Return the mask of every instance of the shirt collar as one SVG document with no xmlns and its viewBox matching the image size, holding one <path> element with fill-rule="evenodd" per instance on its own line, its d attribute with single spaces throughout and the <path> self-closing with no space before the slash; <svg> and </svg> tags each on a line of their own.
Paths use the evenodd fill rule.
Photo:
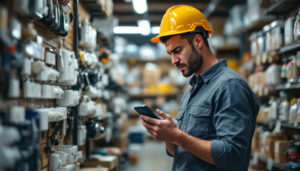
<svg viewBox="0 0 300 171">
<path fill-rule="evenodd" d="M 194 74 L 192 77 L 189 82 L 190 85 L 194 85 L 197 81 L 197 85 L 198 84 L 202 82 L 206 83 L 214 76 L 221 71 L 221 69 L 225 66 L 227 66 L 226 60 L 222 59 L 220 60 L 218 60 L 220 61 L 209 68 L 204 72 L 197 77 Z"/>
</svg>

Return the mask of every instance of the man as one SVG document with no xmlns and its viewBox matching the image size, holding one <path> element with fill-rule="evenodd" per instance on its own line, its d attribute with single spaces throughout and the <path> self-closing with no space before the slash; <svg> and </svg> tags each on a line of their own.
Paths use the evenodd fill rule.
<svg viewBox="0 0 300 171">
<path fill-rule="evenodd" d="M 151 40 L 153 42 L 163 42 L 168 53 L 170 54 L 172 63 L 180 70 L 185 77 L 193 75 L 190 81 L 191 87 L 186 91 L 181 100 L 179 112 L 176 118 L 177 126 L 169 115 L 159 110 L 156 112 L 165 119 L 160 120 L 141 115 L 140 117 L 144 126 L 147 130 L 154 138 L 165 142 L 168 154 L 174 157 L 172 170 L 177 171 L 223 170 L 248 170 L 251 150 L 251 141 L 255 129 L 256 119 L 259 107 L 256 97 L 247 84 L 239 75 L 227 67 L 225 60 L 218 60 L 213 54 L 210 49 L 207 41 L 208 35 L 213 32 L 206 18 L 200 11 L 193 7 L 186 5 L 176 5 L 167 10 L 161 22 L 159 35 Z"/>
</svg>

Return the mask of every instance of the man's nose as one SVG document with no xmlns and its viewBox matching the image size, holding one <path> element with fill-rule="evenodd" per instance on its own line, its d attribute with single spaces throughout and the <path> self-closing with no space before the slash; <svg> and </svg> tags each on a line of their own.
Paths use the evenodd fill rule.
<svg viewBox="0 0 300 171">
<path fill-rule="evenodd" d="M 171 60 L 172 64 L 175 64 L 179 62 L 179 58 L 174 55 L 171 55 Z"/>
</svg>

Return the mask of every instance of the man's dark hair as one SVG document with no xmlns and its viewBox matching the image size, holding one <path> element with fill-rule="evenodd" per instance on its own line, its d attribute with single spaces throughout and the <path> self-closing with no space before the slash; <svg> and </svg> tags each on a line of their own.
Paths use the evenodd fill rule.
<svg viewBox="0 0 300 171">
<path fill-rule="evenodd" d="M 195 32 L 191 32 L 180 34 L 181 38 L 186 39 L 192 47 L 192 42 L 194 38 L 197 34 L 200 34 L 202 37 L 205 44 L 209 49 L 210 47 L 208 41 L 208 33 L 199 32 L 193 31 Z M 173 36 L 174 36 L 176 35 L 171 35 L 169 36 L 165 36 L 160 38 L 160 41 L 163 43 L 167 43 L 165 42 Z"/>
</svg>

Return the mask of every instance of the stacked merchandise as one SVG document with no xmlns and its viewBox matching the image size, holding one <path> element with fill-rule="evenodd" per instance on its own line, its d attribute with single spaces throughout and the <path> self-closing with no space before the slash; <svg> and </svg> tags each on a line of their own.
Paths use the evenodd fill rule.
<svg viewBox="0 0 300 171">
<path fill-rule="evenodd" d="M 261 104 L 261 108 L 257 118 L 257 128 L 253 139 L 252 150 L 252 159 L 250 167 L 251 170 L 271 170 L 275 169 L 284 170 L 296 170 L 300 168 L 300 158 L 298 154 L 300 154 L 300 141 L 299 136 L 300 124 L 300 98 L 299 94 L 300 82 L 300 53 L 299 49 L 300 37 L 300 11 L 295 7 L 280 13 L 276 12 L 288 5 L 286 1 L 272 2 L 269 7 L 262 8 L 265 14 L 285 15 L 286 20 L 274 20 L 270 23 L 265 25 L 255 32 L 252 32 L 249 38 L 250 44 L 250 54 L 253 61 L 253 72 L 248 78 L 249 83 L 255 93 L 260 100 Z"/>
<path fill-rule="evenodd" d="M 118 152 L 119 148 L 109 151 L 110 156 L 91 156 L 92 148 L 101 148 L 94 145 L 95 140 L 105 140 L 111 144 L 120 136 L 118 131 L 126 131 L 127 121 L 125 103 L 126 93 L 121 94 L 116 86 L 124 86 L 117 77 L 119 73 L 113 72 L 114 68 L 121 64 L 114 60 L 110 60 L 111 54 L 104 46 L 99 47 L 99 29 L 89 21 L 91 15 L 81 6 L 85 5 L 77 1 L 61 0 L 16 0 L 12 1 L 0 1 L 0 55 L 1 59 L 0 68 L 1 87 L 0 98 L 0 137 L 10 137 L 9 139 L 1 138 L 0 143 L 0 170 L 67 170 L 74 171 L 87 164 L 88 159 L 95 158 L 102 159 L 111 164 L 115 163 L 113 169 L 118 165 L 117 160 L 123 153 Z M 109 10 L 106 14 L 111 15 L 112 1 L 100 1 L 106 5 L 103 9 Z M 100 162 L 94 166 L 104 164 Z M 122 151 L 127 151 L 125 146 Z"/>
</svg>

